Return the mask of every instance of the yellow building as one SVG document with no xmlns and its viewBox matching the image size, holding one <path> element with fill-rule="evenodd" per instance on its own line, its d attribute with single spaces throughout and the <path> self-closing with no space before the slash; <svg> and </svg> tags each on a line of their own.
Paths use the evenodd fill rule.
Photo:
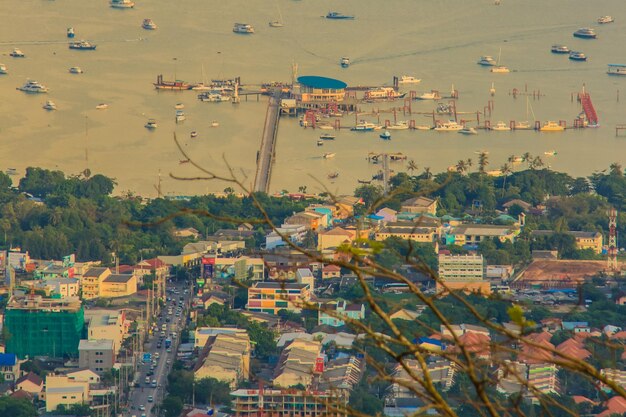
<svg viewBox="0 0 626 417">
<path fill-rule="evenodd" d="M 516 236 L 521 232 L 518 226 L 475 224 L 464 224 L 453 228 L 446 234 L 445 239 L 447 245 L 477 245 L 483 240 L 496 238 L 503 242 L 508 241 L 513 242 Z"/>
<path fill-rule="evenodd" d="M 116 356 L 121 347 L 126 331 L 126 326 L 124 326 L 125 316 L 124 311 L 97 309 L 87 309 L 84 314 L 85 318 L 85 323 L 87 327 L 87 340 L 93 340 L 108 339 L 113 341 L 113 349 Z"/>
<path fill-rule="evenodd" d="M 274 314 L 283 309 L 290 311 L 297 312 L 301 312 L 301 306 L 299 303 L 311 301 L 311 291 L 309 285 L 298 283 L 276 282 L 258 282 L 248 289 L 248 302 L 245 309 L 254 312 L 260 312 Z"/>
<path fill-rule="evenodd" d="M 326 232 L 320 232 L 318 235 L 318 242 L 317 249 L 321 251 L 322 250 L 333 248 L 337 248 L 344 244 L 351 244 L 356 237 L 356 231 L 344 229 L 340 227 L 336 227 Z"/>
<path fill-rule="evenodd" d="M 279 359 L 279 362 L 275 370 L 273 381 L 273 385 L 277 387 L 287 388 L 302 384 L 307 387 L 311 384 L 316 368 L 316 364 L 320 356 L 321 346 L 319 342 L 300 339 L 295 339 L 288 345 L 284 349 Z"/>
<path fill-rule="evenodd" d="M 491 294 L 491 290 L 490 283 L 484 279 L 485 272 L 484 261 L 482 255 L 454 255 L 440 254 L 438 258 L 439 264 L 438 270 L 439 276 L 437 283 L 437 292 L 449 290 L 460 290 L 470 293 L 477 293 L 485 295 Z"/>
<path fill-rule="evenodd" d="M 251 346 L 249 337 L 247 333 L 238 333 L 226 334 L 222 333 L 210 337 L 207 341 L 206 345 L 201 353 L 194 372 L 194 379 L 198 380 L 211 377 L 230 384 L 230 387 L 234 389 L 242 381 L 249 379 Z"/>
<path fill-rule="evenodd" d="M 407 227 L 397 227 L 393 228 L 385 227 L 375 233 L 375 241 L 383 241 L 391 237 L 396 237 L 405 240 L 409 240 L 422 243 L 432 243 L 436 241 L 438 237 L 437 230 L 432 228 L 425 228 L 407 225 Z"/>
<path fill-rule="evenodd" d="M 404 201 L 401 205 L 401 212 L 416 213 L 424 213 L 434 215 L 436 215 L 437 205 L 437 201 L 423 196 L 419 196 Z"/>
<path fill-rule="evenodd" d="M 100 283 L 100 297 L 105 298 L 123 297 L 137 293 L 137 279 L 136 275 L 116 274 L 111 274 Z"/>
<path fill-rule="evenodd" d="M 577 249 L 582 250 L 586 249 L 590 249 L 594 251 L 594 253 L 598 254 L 602 253 L 603 239 L 603 235 L 599 232 L 570 231 L 570 234 L 574 236 Z"/>
<path fill-rule="evenodd" d="M 45 381 L 45 393 L 46 411 L 51 412 L 55 411 L 59 405 L 69 406 L 75 404 L 88 404 L 90 401 L 90 395 L 89 382 L 76 380 L 64 375 L 47 375 Z"/>
<path fill-rule="evenodd" d="M 111 274 L 111 269 L 104 267 L 91 267 L 83 274 L 81 283 L 82 293 L 82 299 L 87 300 L 99 297 L 100 293 L 100 286 L 103 281 Z"/>
</svg>

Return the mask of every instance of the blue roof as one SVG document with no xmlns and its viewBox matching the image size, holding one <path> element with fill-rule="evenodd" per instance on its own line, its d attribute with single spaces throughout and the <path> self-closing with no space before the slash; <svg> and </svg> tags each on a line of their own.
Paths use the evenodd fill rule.
<svg viewBox="0 0 626 417">
<path fill-rule="evenodd" d="M 15 354 L 9 353 L 4 353 L 0 354 L 0 366 L 13 366 L 17 363 L 17 358 Z"/>
<path fill-rule="evenodd" d="M 435 339 L 427 337 L 421 337 L 418 339 L 418 343 L 421 344 L 425 343 L 434 345 L 438 346 L 443 349 L 445 346 L 443 342 L 437 339 Z"/>
<path fill-rule="evenodd" d="M 298 83 L 299 83 L 308 87 L 320 89 L 343 89 L 348 85 L 342 81 L 330 78 L 317 76 L 302 76 L 297 79 Z"/>
</svg>

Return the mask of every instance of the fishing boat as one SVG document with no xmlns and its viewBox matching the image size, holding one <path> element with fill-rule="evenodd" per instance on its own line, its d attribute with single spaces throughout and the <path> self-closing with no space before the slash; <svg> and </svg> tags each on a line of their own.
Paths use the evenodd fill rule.
<svg viewBox="0 0 626 417">
<path fill-rule="evenodd" d="M 565 130 L 565 127 L 554 121 L 548 121 L 547 123 L 542 126 L 541 125 L 540 131 L 543 132 L 561 132 Z"/>
<path fill-rule="evenodd" d="M 51 100 L 47 100 L 45 104 L 43 106 L 44 109 L 49 110 L 57 110 L 57 107 L 55 103 Z"/>
<path fill-rule="evenodd" d="M 364 100 L 382 100 L 387 99 L 391 100 L 403 98 L 407 93 L 401 93 L 397 91 L 391 87 L 381 87 L 377 88 L 371 89 L 364 93 Z"/>
<path fill-rule="evenodd" d="M 614 22 L 614 18 L 612 16 L 608 15 L 607 16 L 603 16 L 597 19 L 597 23 L 602 24 L 606 24 Z"/>
<path fill-rule="evenodd" d="M 8 72 L 7 68 L 5 64 L 0 63 L 0 74 L 8 74 Z"/>
<path fill-rule="evenodd" d="M 546 151 L 545 150 L 544 155 L 549 156 L 553 156 L 557 155 L 557 152 L 554 150 L 548 150 L 550 151 Z"/>
<path fill-rule="evenodd" d="M 626 65 L 624 64 L 608 64 L 607 74 L 612 75 L 626 76 Z M 0 69 L 0 74 L 1 72 L 1 67 Z"/>
<path fill-rule="evenodd" d="M 136 5 L 133 1 L 129 0 L 111 0 L 109 5 L 113 8 L 124 9 L 132 8 Z"/>
<path fill-rule="evenodd" d="M 25 84 L 20 87 L 16 88 L 19 90 L 28 93 L 46 93 L 50 90 L 48 88 L 36 81 L 32 80 L 28 80 Z"/>
<path fill-rule="evenodd" d="M 319 140 L 317 142 L 317 146 L 323 146 L 324 142 L 325 141 Z"/>
<path fill-rule="evenodd" d="M 386 131 L 379 135 L 379 137 L 384 140 L 389 140 L 391 139 L 391 135 L 389 131 Z"/>
<path fill-rule="evenodd" d="M 350 59 L 347 57 L 343 57 L 340 59 L 340 63 L 341 67 L 346 68 L 350 66 Z"/>
<path fill-rule="evenodd" d="M 69 49 L 80 50 L 95 50 L 97 46 L 96 45 L 84 40 L 81 40 L 77 42 L 71 42 L 69 45 Z"/>
<path fill-rule="evenodd" d="M 337 172 L 331 172 L 333 173 L 329 173 L 328 176 L 329 179 L 336 179 L 339 175 L 339 173 Z"/>
<path fill-rule="evenodd" d="M 322 134 L 321 136 L 320 134 L 320 139 L 323 140 L 335 140 L 336 136 L 329 134 Z"/>
<path fill-rule="evenodd" d="M 74 67 L 69 68 L 69 73 L 76 74 L 82 74 L 84 72 L 80 67 L 76 66 Z"/>
<path fill-rule="evenodd" d="M 353 131 L 365 132 L 369 131 L 378 130 L 382 128 L 382 126 L 376 125 L 372 123 L 361 120 L 357 125 L 350 129 Z"/>
<path fill-rule="evenodd" d="M 283 27 L 285 25 L 282 22 L 278 21 L 271 21 L 270 23 L 269 21 L 269 26 L 275 28 Z"/>
<path fill-rule="evenodd" d="M 494 66 L 494 67 L 490 69 L 490 72 L 495 73 L 509 73 L 510 71 L 508 67 L 499 65 L 498 66 Z"/>
<path fill-rule="evenodd" d="M 372 181 L 370 180 L 362 180 L 358 179 L 357 182 L 361 184 L 371 184 Z"/>
<path fill-rule="evenodd" d="M 332 152 L 327 152 L 323 154 L 323 158 L 328 159 L 334 158 L 336 154 Z"/>
<path fill-rule="evenodd" d="M 197 131 L 193 131 L 190 133 L 190 137 L 193 138 L 197 137 L 198 135 Z"/>
<path fill-rule="evenodd" d="M 356 17 L 352 15 L 346 15 L 339 12 L 329 11 L 327 15 L 325 16 L 327 19 L 344 20 L 348 20 L 353 19 Z"/>
<path fill-rule="evenodd" d="M 254 33 L 254 29 L 252 25 L 244 23 L 235 23 L 233 28 L 233 32 L 235 33 L 244 34 L 252 34 Z"/>
<path fill-rule="evenodd" d="M 12 52 L 8 54 L 12 57 L 17 58 L 24 58 L 25 56 L 25 55 L 20 49 L 16 48 L 14 48 Z"/>
<path fill-rule="evenodd" d="M 432 90 L 430 91 L 432 92 L 427 92 L 415 97 L 418 100 L 437 100 L 441 99 L 441 97 L 438 91 Z"/>
<path fill-rule="evenodd" d="M 178 80 L 174 81 L 164 81 L 162 75 L 158 75 L 155 83 L 153 83 L 156 89 L 163 90 L 187 90 L 191 89 L 191 84 L 183 81 Z"/>
<path fill-rule="evenodd" d="M 405 130 L 409 129 L 409 126 L 407 122 L 405 121 L 399 121 L 387 127 L 388 130 Z"/>
<path fill-rule="evenodd" d="M 459 130 L 458 129 L 458 133 L 466 135 L 474 135 L 478 134 L 478 133 L 475 128 L 469 127 L 465 127 Z"/>
<path fill-rule="evenodd" d="M 175 116 L 175 120 L 177 123 L 186 120 L 186 116 L 184 112 L 181 110 L 177 110 Z"/>
<path fill-rule="evenodd" d="M 96 106 L 96 109 L 101 110 L 108 109 L 108 104 L 105 103 L 101 103 Z"/>
<path fill-rule="evenodd" d="M 491 130 L 498 131 L 510 131 L 511 129 L 509 125 L 502 121 L 498 121 L 496 125 L 491 128 Z"/>
<path fill-rule="evenodd" d="M 491 56 L 481 56 L 479 60 L 478 59 L 477 64 L 484 66 L 496 66 L 497 64 L 495 59 Z"/>
<path fill-rule="evenodd" d="M 66 31 L 66 34 L 67 38 L 74 38 L 75 36 L 74 28 L 72 27 L 68 27 Z"/>
<path fill-rule="evenodd" d="M 570 50 L 566 45 L 562 45 L 557 44 L 553 45 L 552 44 L 551 51 L 552 53 L 559 54 L 567 54 L 571 51 Z"/>
<path fill-rule="evenodd" d="M 459 124 L 455 121 L 453 120 L 449 120 L 449 121 L 442 123 L 438 124 L 434 129 L 436 131 L 444 132 L 449 131 L 459 131 L 463 129 L 463 126 Z"/>
<path fill-rule="evenodd" d="M 578 51 L 571 51 L 569 54 L 569 58 L 570 60 L 579 61 L 585 61 L 587 60 L 587 56 L 582 52 Z"/>
<path fill-rule="evenodd" d="M 158 126 L 157 121 L 154 119 L 149 119 L 145 125 L 145 129 L 146 128 L 150 130 L 156 129 Z"/>
<path fill-rule="evenodd" d="M 595 32 L 592 28 L 580 28 L 573 33 L 574 38 L 575 37 L 587 39 L 593 39 L 597 38 L 597 34 Z"/>
<path fill-rule="evenodd" d="M 218 127 L 219 125 L 219 123 L 218 122 L 214 120 L 215 121 L 212 121 L 210 126 L 213 127 Z"/>
<path fill-rule="evenodd" d="M 142 24 L 142 28 L 146 29 L 147 30 L 156 30 L 158 26 L 157 26 L 152 19 L 147 18 L 143 20 Z"/>
<path fill-rule="evenodd" d="M 416 84 L 421 82 L 421 79 L 418 79 L 412 76 L 403 75 L 398 79 L 398 83 L 405 84 Z"/>
</svg>

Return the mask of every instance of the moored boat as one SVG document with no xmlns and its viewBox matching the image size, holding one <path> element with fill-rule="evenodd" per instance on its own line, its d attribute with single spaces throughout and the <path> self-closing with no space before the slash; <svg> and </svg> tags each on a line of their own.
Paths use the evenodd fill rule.
<svg viewBox="0 0 626 417">
<path fill-rule="evenodd" d="M 571 51 L 569 54 L 569 58 L 570 60 L 579 61 L 585 61 L 587 60 L 587 56 L 582 52 L 578 51 Z"/>
<path fill-rule="evenodd" d="M 123 9 L 134 8 L 135 4 L 133 1 L 129 0 L 111 0 L 109 5 L 113 8 Z"/>
<path fill-rule="evenodd" d="M 323 158 L 328 159 L 334 158 L 336 154 L 332 152 L 327 152 L 323 154 Z"/>
<path fill-rule="evenodd" d="M 427 92 L 415 97 L 418 100 L 437 100 L 441 99 L 441 97 L 438 91 L 432 90 L 431 92 Z"/>
<path fill-rule="evenodd" d="M 285 25 L 282 22 L 278 21 L 271 21 L 270 23 L 269 21 L 269 26 L 275 28 L 283 27 Z"/>
<path fill-rule="evenodd" d="M 325 16 L 327 19 L 346 20 L 354 19 L 356 17 L 352 15 L 346 15 L 339 12 L 329 11 L 327 15 Z"/>
<path fill-rule="evenodd" d="M 565 130 L 565 127 L 554 121 L 548 121 L 547 123 L 542 126 L 541 125 L 540 131 L 543 132 L 560 132 Z"/>
<path fill-rule="evenodd" d="M 341 67 L 346 68 L 350 66 L 350 59 L 347 57 L 343 57 L 340 59 L 340 63 Z"/>
<path fill-rule="evenodd" d="M 614 18 L 612 16 L 608 15 L 607 16 L 603 16 L 597 19 L 597 23 L 601 24 L 605 24 L 614 22 Z"/>
<path fill-rule="evenodd" d="M 498 131 L 509 131 L 511 130 L 509 125 L 502 121 L 498 121 L 496 125 L 491 128 L 491 130 Z"/>
<path fill-rule="evenodd" d="M 573 33 L 573 36 L 576 37 L 586 39 L 594 39 L 598 36 L 592 28 L 580 28 Z"/>
<path fill-rule="evenodd" d="M 162 75 L 157 75 L 157 80 L 154 84 L 155 88 L 161 90 L 161 89 L 166 90 L 187 90 L 191 89 L 191 84 L 183 81 L 178 80 L 174 81 L 164 81 Z"/>
<path fill-rule="evenodd" d="M 317 146 L 323 146 L 324 142 L 323 140 L 317 140 Z"/>
<path fill-rule="evenodd" d="M 481 56 L 479 60 L 478 59 L 477 64 L 485 66 L 496 66 L 497 64 L 495 59 L 491 56 Z"/>
<path fill-rule="evenodd" d="M 518 121 L 520 122 L 515 122 L 514 127 L 515 130 L 527 130 L 531 129 L 531 126 L 529 122 L 525 121 Z"/>
<path fill-rule="evenodd" d="M 552 44 L 551 51 L 552 53 L 559 54 L 567 54 L 571 51 L 570 50 L 566 45 L 562 45 L 557 44 L 553 45 Z"/>
<path fill-rule="evenodd" d="M 16 48 L 14 48 L 12 52 L 9 54 L 11 57 L 18 58 L 24 58 L 25 56 L 25 55 L 20 49 Z"/>
<path fill-rule="evenodd" d="M 206 102 L 224 102 L 229 101 L 230 97 L 219 93 L 214 91 L 210 91 L 198 95 L 198 99 L 201 101 Z"/>
<path fill-rule="evenodd" d="M 176 109 L 184 109 L 185 107 L 183 103 L 176 103 L 174 107 Z"/>
<path fill-rule="evenodd" d="M 0 63 L 0 74 L 8 74 L 8 70 L 5 64 Z"/>
<path fill-rule="evenodd" d="M 38 82 L 33 80 L 30 80 L 20 87 L 17 88 L 18 90 L 29 93 L 46 93 L 50 90 L 48 88 Z"/>
<path fill-rule="evenodd" d="M 335 140 L 336 136 L 335 136 L 331 134 L 322 134 L 321 136 L 320 134 L 320 139 L 323 140 Z"/>
<path fill-rule="evenodd" d="M 626 76 L 626 65 L 624 64 L 608 64 L 607 74 L 611 75 L 615 75 Z"/>
<path fill-rule="evenodd" d="M 405 130 L 409 129 L 409 126 L 407 122 L 405 121 L 399 121 L 391 125 L 387 126 L 387 129 L 392 130 Z"/>
<path fill-rule="evenodd" d="M 177 123 L 186 120 L 186 116 L 184 112 L 181 110 L 177 110 L 175 116 L 175 120 Z"/>
<path fill-rule="evenodd" d="M 145 129 L 146 128 L 150 130 L 156 129 L 158 126 L 157 121 L 154 119 L 149 119 L 145 125 Z"/>
<path fill-rule="evenodd" d="M 45 104 L 43 106 L 44 109 L 49 110 L 57 110 L 57 107 L 55 103 L 51 100 L 47 100 Z"/>
<path fill-rule="evenodd" d="M 365 132 L 368 131 L 378 130 L 382 128 L 382 126 L 376 125 L 372 123 L 361 120 L 363 121 L 360 122 L 352 128 L 350 129 L 353 131 Z"/>
<path fill-rule="evenodd" d="M 254 33 L 254 29 L 252 25 L 244 23 L 235 23 L 233 28 L 233 32 L 235 33 L 244 34 L 252 34 Z"/>
<path fill-rule="evenodd" d="M 143 20 L 142 24 L 142 28 L 146 29 L 147 30 L 156 30 L 158 26 L 157 26 L 152 19 L 147 18 Z"/>
<path fill-rule="evenodd" d="M 74 67 L 69 68 L 69 72 L 73 74 L 82 74 L 84 71 L 79 67 L 78 66 L 74 66 Z"/>
<path fill-rule="evenodd" d="M 68 27 L 66 31 L 66 36 L 69 38 L 74 38 L 75 34 L 74 29 L 73 27 Z"/>
<path fill-rule="evenodd" d="M 474 135 L 478 134 L 478 133 L 475 128 L 469 127 L 465 127 L 459 130 L 458 129 L 458 133 L 468 135 Z"/>
<path fill-rule="evenodd" d="M 391 139 L 391 135 L 389 131 L 386 131 L 379 135 L 379 137 L 384 140 L 389 140 Z"/>
<path fill-rule="evenodd" d="M 509 73 L 510 71 L 508 67 L 500 65 L 496 66 L 495 66 L 489 70 L 491 71 L 489 72 L 496 73 Z"/>
<path fill-rule="evenodd" d="M 449 120 L 449 121 L 443 123 L 439 123 L 434 129 L 435 131 L 439 131 L 443 132 L 448 131 L 459 131 L 463 129 L 463 126 L 457 123 L 457 122 L 453 120 Z"/>
<path fill-rule="evenodd" d="M 96 45 L 84 40 L 81 40 L 77 42 L 71 42 L 69 45 L 69 49 L 80 50 L 95 50 L 97 46 Z"/>
<path fill-rule="evenodd" d="M 391 87 L 381 87 L 377 88 L 371 89 L 365 92 L 364 97 L 365 100 L 379 100 L 388 99 L 392 100 L 402 98 L 407 94 L 405 93 L 401 93 L 397 91 Z"/>
<path fill-rule="evenodd" d="M 398 80 L 399 83 L 408 84 L 416 84 L 421 82 L 421 79 L 418 79 L 412 76 L 402 75 Z"/>
</svg>

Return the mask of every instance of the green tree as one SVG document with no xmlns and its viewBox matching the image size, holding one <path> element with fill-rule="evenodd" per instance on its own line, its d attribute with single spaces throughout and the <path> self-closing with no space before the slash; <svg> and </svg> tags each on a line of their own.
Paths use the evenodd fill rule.
<svg viewBox="0 0 626 417">
<path fill-rule="evenodd" d="M 195 383 L 195 391 L 196 401 L 206 404 L 215 405 L 213 404 L 226 405 L 231 405 L 230 387 L 228 383 L 223 381 L 220 381 L 214 378 L 203 378 Z"/>
<path fill-rule="evenodd" d="M 0 416 L 15 417 L 35 417 L 38 415 L 37 411 L 34 406 L 29 400 L 21 398 L 14 398 L 6 396 L 2 396 L 0 399 Z"/>
<path fill-rule="evenodd" d="M 162 413 L 164 417 L 179 417 L 182 411 L 184 406 L 183 402 L 180 397 L 175 396 L 170 394 L 168 394 L 163 400 L 160 406 Z"/>
</svg>

